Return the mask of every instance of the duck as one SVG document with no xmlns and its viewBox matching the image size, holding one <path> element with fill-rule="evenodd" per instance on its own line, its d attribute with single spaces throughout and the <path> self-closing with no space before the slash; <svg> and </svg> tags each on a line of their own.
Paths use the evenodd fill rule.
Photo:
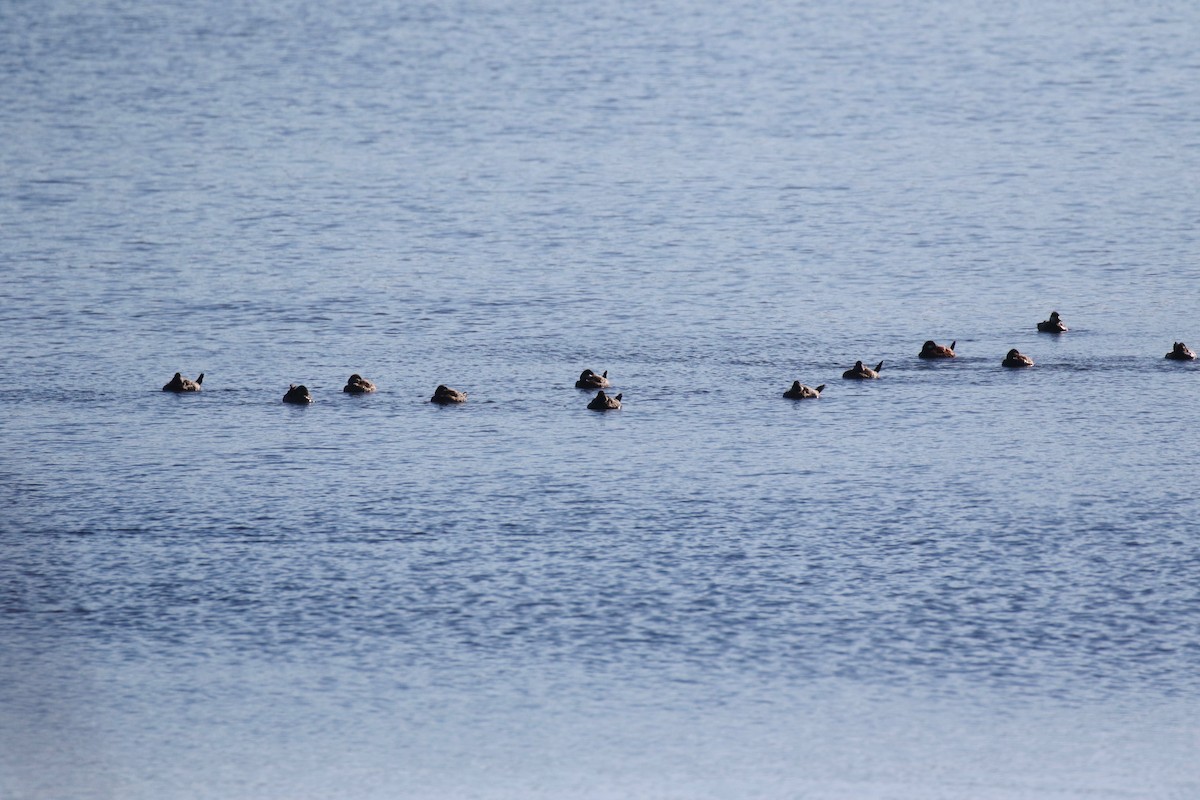
<svg viewBox="0 0 1200 800">
<path fill-rule="evenodd" d="M 822 391 L 826 388 L 826 384 L 821 384 L 815 388 L 801 384 L 798 380 L 793 382 L 792 386 L 783 394 L 783 397 L 793 399 L 800 399 L 819 398 Z"/>
<path fill-rule="evenodd" d="M 957 357 L 954 351 L 956 344 L 956 340 L 952 342 L 950 346 L 938 345 L 932 340 L 927 340 L 923 345 L 918 358 L 925 359 L 948 359 Z"/>
<path fill-rule="evenodd" d="M 189 379 L 183 378 L 179 372 L 176 372 L 171 380 L 163 386 L 162 391 L 179 393 L 188 392 L 199 392 L 205 375 L 202 372 L 195 381 Z"/>
<path fill-rule="evenodd" d="M 284 397 L 282 402 L 292 404 L 309 404 L 313 402 L 313 398 L 306 386 L 291 384 Z"/>
<path fill-rule="evenodd" d="M 884 362 L 882 361 L 873 369 L 867 367 L 860 361 L 856 361 L 855 366 L 843 373 L 843 378 L 859 380 L 872 379 L 878 378 Z"/>
<path fill-rule="evenodd" d="M 1037 329 L 1039 332 L 1060 333 L 1069 330 L 1067 326 L 1062 322 L 1057 311 L 1052 311 L 1048 320 L 1037 323 Z"/>
<path fill-rule="evenodd" d="M 350 376 L 342 392 L 354 394 L 362 394 L 376 392 L 376 385 L 372 382 L 362 377 L 356 373 Z"/>
<path fill-rule="evenodd" d="M 1035 365 L 1032 358 L 1019 352 L 1016 348 L 1009 350 L 1002 364 L 1004 367 L 1015 368 L 1029 367 Z"/>
<path fill-rule="evenodd" d="M 1196 353 L 1189 348 L 1182 342 L 1174 342 L 1172 351 L 1165 355 L 1166 359 L 1183 361 L 1196 359 Z"/>
<path fill-rule="evenodd" d="M 456 404 L 466 403 L 467 398 L 466 393 L 443 385 L 438 385 L 430 402 L 441 405 Z"/>
<path fill-rule="evenodd" d="M 584 369 L 579 378 L 575 384 L 575 388 L 586 389 L 597 389 L 606 388 L 611 385 L 607 377 L 607 371 L 601 374 L 597 374 L 590 369 Z"/>
<path fill-rule="evenodd" d="M 621 408 L 622 393 L 610 397 L 601 389 L 594 398 L 588 403 L 587 409 L 598 411 L 616 410 Z"/>
</svg>

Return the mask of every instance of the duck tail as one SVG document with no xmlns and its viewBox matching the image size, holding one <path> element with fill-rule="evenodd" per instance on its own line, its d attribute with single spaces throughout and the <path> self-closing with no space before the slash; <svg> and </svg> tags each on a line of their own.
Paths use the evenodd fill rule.
<svg viewBox="0 0 1200 800">
<path fill-rule="evenodd" d="M 875 368 L 875 372 L 881 371 L 884 363 L 882 360 Z"/>
<path fill-rule="evenodd" d="M 821 384 L 816 387 L 817 394 L 823 392 L 826 387 L 826 384 Z"/>
<path fill-rule="evenodd" d="M 617 401 L 621 401 L 623 395 L 620 393 L 618 393 L 615 397 L 615 398 Z"/>
<path fill-rule="evenodd" d="M 204 373 L 200 373 L 196 381 L 196 384 L 199 385 L 203 383 L 204 375 Z"/>
<path fill-rule="evenodd" d="M 956 346 L 956 340 L 954 340 L 950 346 L 950 350 L 954 350 Z"/>
</svg>

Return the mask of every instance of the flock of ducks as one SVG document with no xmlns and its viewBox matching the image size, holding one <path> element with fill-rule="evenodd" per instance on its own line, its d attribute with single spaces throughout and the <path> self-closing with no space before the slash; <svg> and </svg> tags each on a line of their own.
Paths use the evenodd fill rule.
<svg viewBox="0 0 1200 800">
<path fill-rule="evenodd" d="M 584 369 L 575 384 L 575 388 L 598 391 L 586 408 L 597 411 L 617 410 L 621 408 L 622 394 L 609 395 L 603 390 L 611 386 L 606 371 L 599 374 L 590 369 Z M 199 392 L 204 378 L 203 372 L 193 381 L 183 377 L 177 372 L 161 391 L 177 393 Z M 924 343 L 918 357 L 925 360 L 951 359 L 956 357 L 954 350 L 956 340 L 946 347 L 929 340 Z M 440 384 L 429 401 L 434 404 L 443 405 L 461 404 L 467 401 L 466 393 Z M 882 360 L 873 368 L 865 366 L 862 361 L 856 361 L 855 366 L 843 373 L 843 378 L 851 380 L 869 380 L 879 378 L 883 365 Z M 795 381 L 783 396 L 790 399 L 818 399 L 827 384 L 810 387 Z M 351 375 L 343 389 L 345 393 L 360 395 L 375 392 L 377 386 L 357 373 Z M 312 395 L 304 385 L 291 384 L 283 398 L 284 403 L 305 405 L 313 402 Z M 1033 359 L 1014 348 L 1009 351 L 1001 363 L 1006 368 L 1022 368 L 1034 366 Z M 1048 319 L 1037 323 L 1037 331 L 1047 333 L 1062 333 L 1068 330 L 1057 311 L 1052 311 Z M 1165 359 L 1181 361 L 1196 360 L 1196 353 L 1182 342 L 1174 342 L 1172 351 L 1165 355 Z"/>
<path fill-rule="evenodd" d="M 588 405 L 589 409 L 603 411 L 621 409 L 621 393 L 609 397 L 602 389 L 610 386 L 606 370 L 602 375 L 585 368 L 574 386 L 583 389 L 600 389 Z M 178 371 L 169 382 L 162 387 L 163 392 L 184 393 L 201 391 L 204 376 L 202 372 L 195 381 L 183 377 Z M 467 393 L 439 384 L 429 402 L 440 405 L 463 404 L 467 399 Z M 344 393 L 359 395 L 375 392 L 377 388 L 373 382 L 356 373 L 351 375 L 343 389 Z M 290 404 L 305 405 L 313 402 L 312 394 L 306 386 L 291 383 L 281 402 Z"/>
</svg>

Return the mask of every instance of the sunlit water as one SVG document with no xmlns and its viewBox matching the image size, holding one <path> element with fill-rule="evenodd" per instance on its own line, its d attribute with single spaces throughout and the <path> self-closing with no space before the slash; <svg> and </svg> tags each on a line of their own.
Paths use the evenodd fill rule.
<svg viewBox="0 0 1200 800">
<path fill-rule="evenodd" d="M 1200 796 L 1200 505 L 1196 498 L 1200 366 L 1163 360 L 1175 340 L 1199 346 L 1200 8 L 1190 3 L 813 3 L 795 7 L 739 3 L 17 2 L 0 5 L 0 792 L 10 798 L 1189 798 Z M 597 415 L 572 383 L 584 366 L 608 372 L 626 407 Z M 206 374 L 203 393 L 179 397 L 158 391 L 175 371 Z M 926 338 L 958 345 L 954 363 L 921 363 L 915 355 Z M 854 384 L 839 377 L 856 360 L 885 363 L 880 381 Z M 780 397 L 792 380 L 829 385 L 820 400 L 790 403 Z M 469 392 L 465 407 L 438 408 L 426 402 L 438 382 Z M 355 398 L 339 391 L 352 371 L 378 382 L 378 394 Z M 1073 328 L 1059 338 L 1034 332 L 1052 308 Z M 289 382 L 313 389 L 312 407 L 282 405 Z M 1036 358 L 1030 371 L 999 367 L 1012 346 Z"/>
</svg>

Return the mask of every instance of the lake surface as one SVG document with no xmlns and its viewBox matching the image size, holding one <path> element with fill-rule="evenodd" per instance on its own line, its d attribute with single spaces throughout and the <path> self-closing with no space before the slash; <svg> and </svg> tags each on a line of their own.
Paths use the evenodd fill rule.
<svg viewBox="0 0 1200 800">
<path fill-rule="evenodd" d="M 0 791 L 5 798 L 721 798 L 1055 800 L 1200 797 L 1200 554 L 1200 365 L 1163 360 L 1174 340 L 1200 347 L 1200 6 L 1190 2 L 854 3 L 222 2 L 10 1 L 0 6 Z M 584 367 L 608 372 L 625 408 L 598 415 L 572 383 Z M 206 376 L 199 395 L 161 393 L 173 372 Z M 465 406 L 440 408 L 426 402 L 439 382 L 469 392 Z M 923 340 L 957 343 L 954 362 L 918 361 Z M 885 363 L 880 381 L 841 380 L 857 359 Z M 819 401 L 781 399 L 795 379 L 828 386 Z M 309 385 L 316 402 L 300 409 L 279 402 L 290 382 Z M 370 397 L 340 392 L 353 371 L 380 385 Z M 1072 330 L 1058 337 L 1034 329 L 1055 308 Z M 999 367 L 1010 347 L 1037 360 L 1029 371 Z"/>
</svg>

